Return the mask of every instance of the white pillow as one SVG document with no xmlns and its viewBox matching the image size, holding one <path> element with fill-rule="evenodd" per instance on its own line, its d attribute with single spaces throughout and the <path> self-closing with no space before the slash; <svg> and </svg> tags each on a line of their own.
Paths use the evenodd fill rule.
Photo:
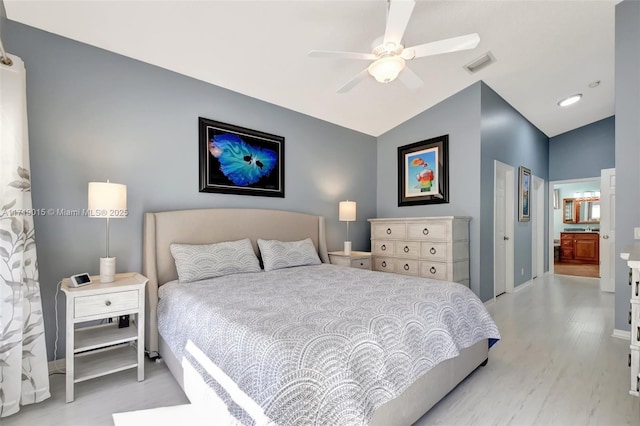
<svg viewBox="0 0 640 426">
<path fill-rule="evenodd" d="M 242 240 L 200 245 L 171 243 L 170 250 L 175 260 L 178 276 L 180 282 L 190 282 L 232 274 L 261 271 L 259 263 L 249 239 Z"/>
<path fill-rule="evenodd" d="M 316 250 L 311 239 L 308 238 L 304 240 L 289 242 L 284 242 L 276 240 L 266 240 L 258 239 L 257 243 L 259 247 L 265 271 L 269 271 L 284 268 L 307 265 L 316 265 L 321 263 Z"/>
</svg>

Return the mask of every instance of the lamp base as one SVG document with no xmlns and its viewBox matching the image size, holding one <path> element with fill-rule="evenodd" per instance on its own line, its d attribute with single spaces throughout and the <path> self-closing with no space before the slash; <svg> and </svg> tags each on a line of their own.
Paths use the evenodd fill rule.
<svg viewBox="0 0 640 426">
<path fill-rule="evenodd" d="M 116 265 L 116 257 L 109 257 L 107 258 L 100 258 L 100 283 L 109 283 L 115 281 Z"/>
<path fill-rule="evenodd" d="M 352 245 L 351 241 L 345 241 L 344 244 L 344 254 L 346 255 L 350 255 L 352 250 L 351 251 Z"/>
</svg>

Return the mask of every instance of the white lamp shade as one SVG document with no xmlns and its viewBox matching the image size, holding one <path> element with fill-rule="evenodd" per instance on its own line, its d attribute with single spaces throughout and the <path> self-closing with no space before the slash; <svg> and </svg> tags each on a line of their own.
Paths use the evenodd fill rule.
<svg viewBox="0 0 640 426">
<path fill-rule="evenodd" d="M 388 83 L 396 79 L 404 67 L 405 63 L 404 59 L 398 56 L 393 56 L 389 57 L 384 57 L 373 62 L 368 68 L 368 72 L 380 83 Z"/>
<path fill-rule="evenodd" d="M 106 182 L 90 182 L 88 188 L 88 203 L 89 217 L 98 218 L 122 218 L 126 216 L 124 212 L 127 207 L 126 185 Z"/>
<path fill-rule="evenodd" d="M 341 201 L 339 204 L 339 221 L 347 221 L 347 222 L 356 220 L 356 202 L 352 201 Z"/>
</svg>

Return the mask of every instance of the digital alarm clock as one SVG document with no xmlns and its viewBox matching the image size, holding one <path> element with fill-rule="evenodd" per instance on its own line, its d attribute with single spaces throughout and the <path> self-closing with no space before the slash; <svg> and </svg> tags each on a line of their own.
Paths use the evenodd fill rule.
<svg viewBox="0 0 640 426">
<path fill-rule="evenodd" d="M 80 273 L 82 274 L 77 274 L 70 277 L 69 280 L 69 285 L 72 287 L 79 287 L 91 284 L 92 282 L 91 278 L 88 273 Z"/>
</svg>

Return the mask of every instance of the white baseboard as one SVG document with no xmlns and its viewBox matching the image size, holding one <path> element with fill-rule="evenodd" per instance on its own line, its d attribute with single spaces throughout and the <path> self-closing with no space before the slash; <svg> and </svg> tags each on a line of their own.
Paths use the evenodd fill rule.
<svg viewBox="0 0 640 426">
<path fill-rule="evenodd" d="M 49 374 L 56 373 L 64 373 L 66 368 L 66 366 L 65 359 L 56 359 L 58 360 L 49 361 L 48 364 L 48 368 Z"/>
<path fill-rule="evenodd" d="M 528 281 L 518 286 L 514 287 L 513 293 L 519 292 L 520 291 L 533 284 L 533 280 L 528 280 Z"/>
<path fill-rule="evenodd" d="M 612 337 L 622 339 L 629 341 L 631 338 L 631 332 L 617 329 L 614 329 L 612 336 Z"/>
</svg>

